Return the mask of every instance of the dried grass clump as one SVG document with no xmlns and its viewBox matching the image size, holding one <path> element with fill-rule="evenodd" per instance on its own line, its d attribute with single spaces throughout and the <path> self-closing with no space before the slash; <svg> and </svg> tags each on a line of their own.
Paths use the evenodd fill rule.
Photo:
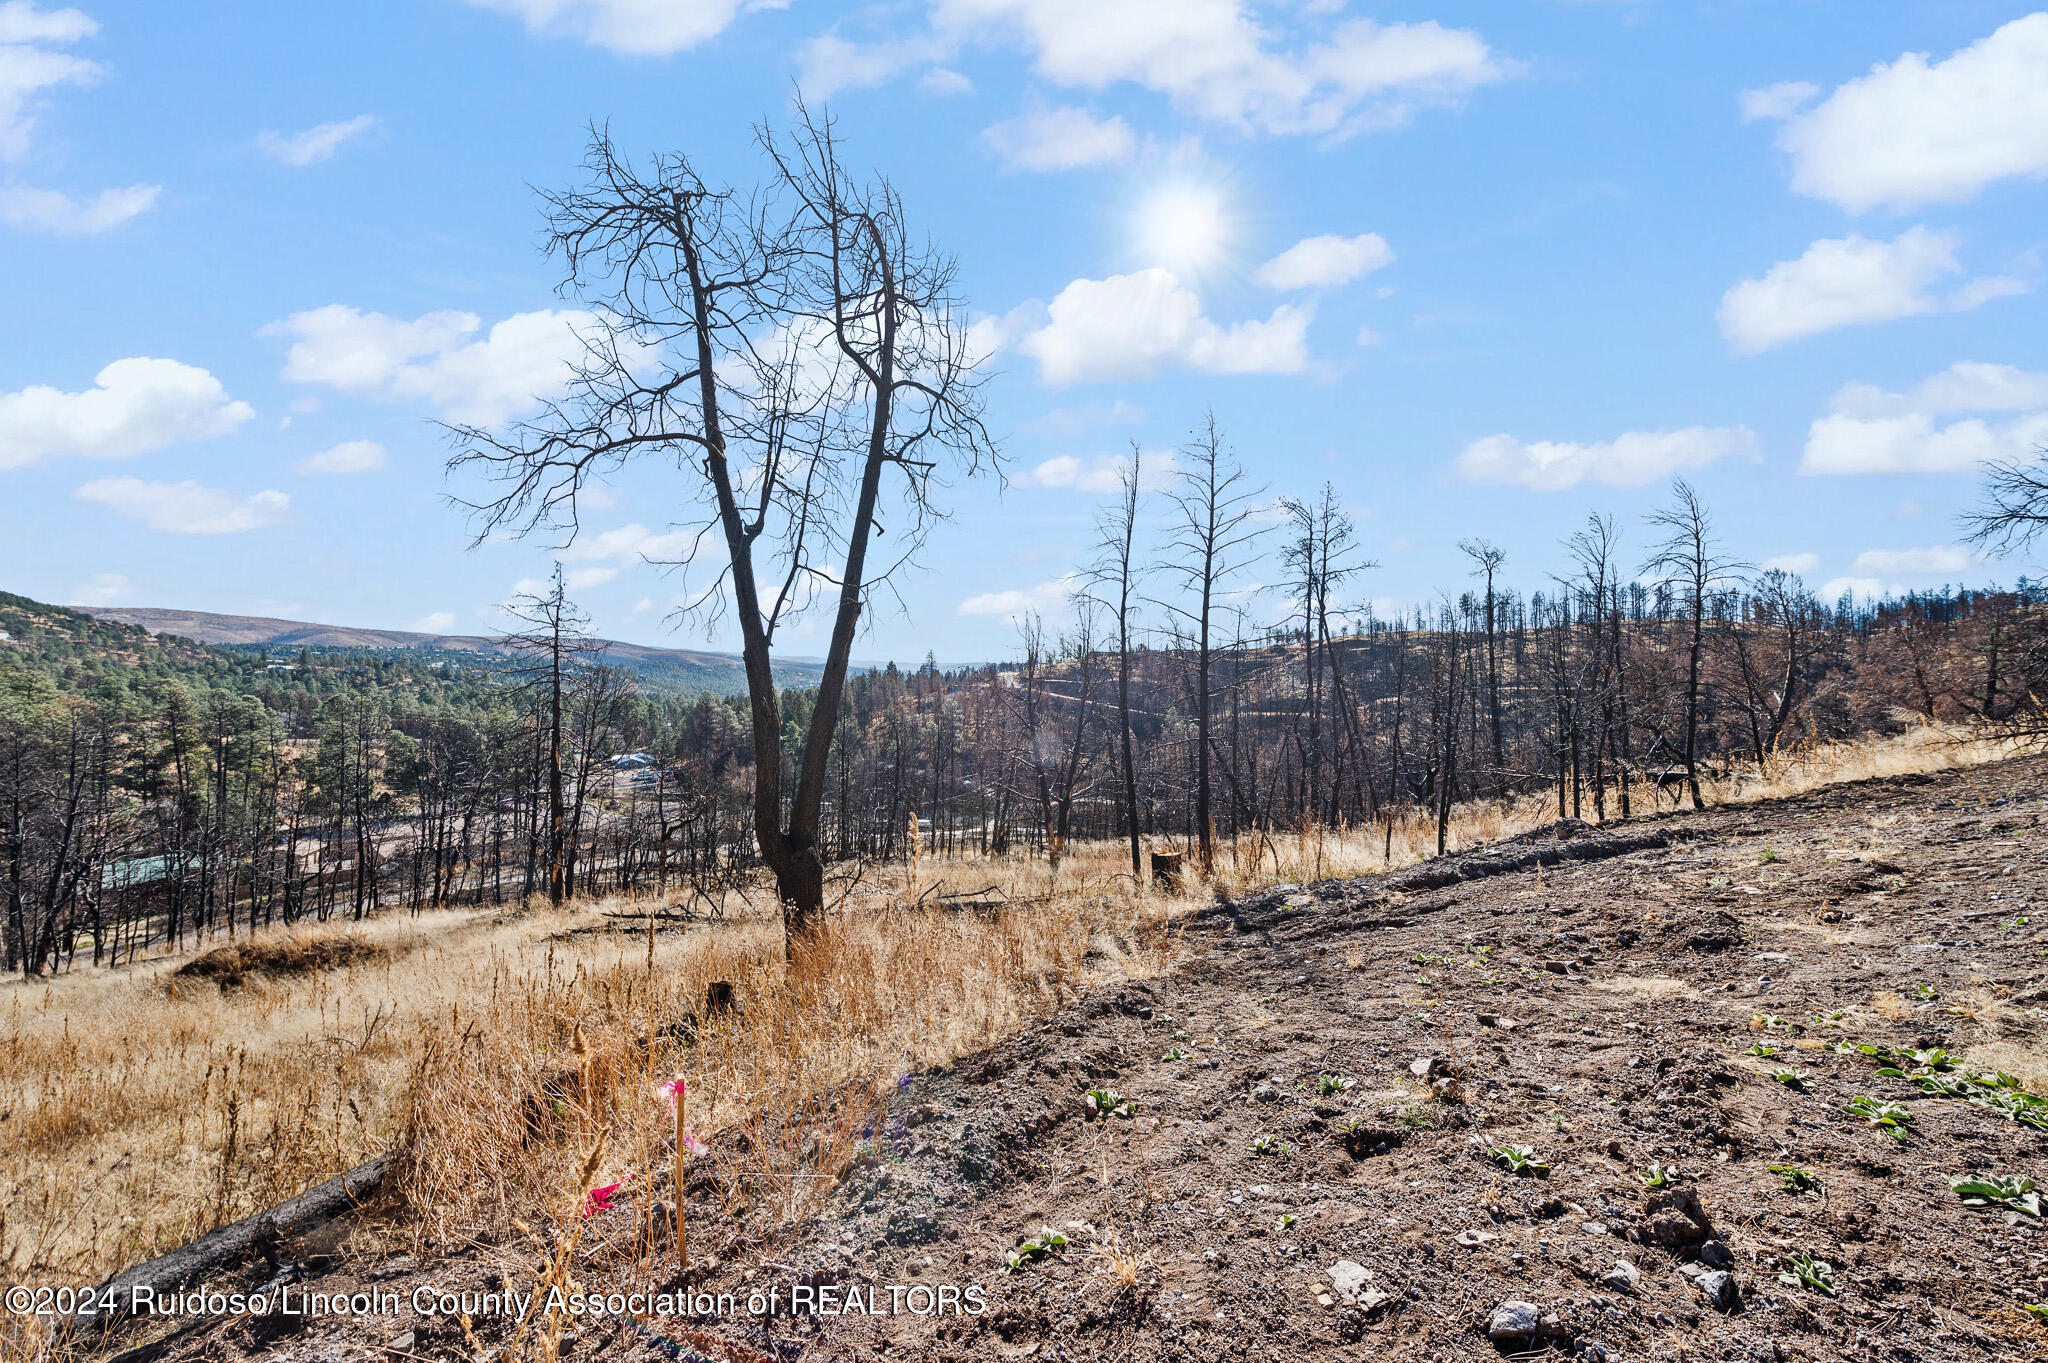
<svg viewBox="0 0 2048 1363">
<path fill-rule="evenodd" d="M 352 933 L 290 933 L 280 937 L 252 939 L 206 951 L 173 972 L 173 979 L 210 981 L 224 988 L 244 986 L 252 974 L 279 978 L 357 965 L 382 959 L 390 954 L 390 948 Z"/>
</svg>

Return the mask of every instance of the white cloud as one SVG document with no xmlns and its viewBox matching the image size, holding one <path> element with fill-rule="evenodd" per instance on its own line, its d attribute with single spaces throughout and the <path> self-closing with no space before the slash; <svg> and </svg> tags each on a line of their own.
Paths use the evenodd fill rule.
<svg viewBox="0 0 2048 1363">
<path fill-rule="evenodd" d="M 1795 574 L 1806 574 L 1815 571 L 1821 562 L 1817 554 L 1810 552 L 1799 552 L 1766 558 L 1759 566 L 1765 570 L 1778 570 Z"/>
<path fill-rule="evenodd" d="M 617 577 L 619 569 L 603 566 L 596 566 L 569 571 L 564 580 L 569 590 L 578 591 L 601 585 Z"/>
<path fill-rule="evenodd" d="M 1846 594 L 1856 600 L 1866 602 L 1881 600 L 1886 597 L 1904 595 L 1905 589 L 1900 584 L 1889 584 L 1872 577 L 1837 577 L 1824 583 L 1816 594 L 1818 600 L 1832 604 Z"/>
<path fill-rule="evenodd" d="M 96 573 L 86 581 L 70 590 L 71 603 L 82 606 L 112 606 L 132 600 L 134 593 L 133 585 L 123 574 L 108 572 Z"/>
<path fill-rule="evenodd" d="M 17 160 L 28 154 L 35 125 L 37 95 L 61 84 L 88 84 L 102 73 L 95 63 L 54 49 L 54 45 L 72 43 L 97 33 L 98 23 L 76 9 L 41 10 L 28 0 L 8 0 L 0 5 L 0 160 Z"/>
<path fill-rule="evenodd" d="M 630 523 L 592 535 L 580 535 L 575 542 L 562 550 L 559 556 L 566 561 L 611 560 L 626 561 L 677 562 L 687 553 L 696 538 L 691 531 L 681 530 L 658 533 L 639 523 Z"/>
<path fill-rule="evenodd" d="M 113 361 L 96 375 L 94 388 L 72 394 L 40 384 L 0 395 L 0 469 L 28 466 L 50 457 L 129 458 L 174 444 L 228 435 L 255 414 L 249 404 L 229 399 L 219 381 L 205 370 L 168 360 L 138 357 Z"/>
<path fill-rule="evenodd" d="M 15 229 L 64 236 L 90 235 L 114 228 L 151 209 L 159 198 L 160 186 L 140 185 L 105 190 L 90 199 L 79 200 L 59 191 L 12 185 L 0 189 L 0 221 Z"/>
<path fill-rule="evenodd" d="M 2038 414 L 1995 425 L 1975 417 L 1940 426 L 1926 412 L 1870 419 L 1837 412 L 1813 422 L 1798 472 L 1811 475 L 1901 474 L 1968 474 L 1988 460 L 2024 457 L 2040 443 L 2048 440 L 2048 414 Z"/>
<path fill-rule="evenodd" d="M 129 519 L 141 521 L 152 529 L 173 533 L 208 534 L 234 533 L 275 525 L 285 518 L 291 499 L 281 491 L 267 490 L 244 496 L 186 481 L 168 484 L 124 476 L 99 479 L 79 487 L 77 497 L 102 504 Z"/>
<path fill-rule="evenodd" d="M 760 0 L 745 5 L 739 0 L 467 0 L 471 4 L 519 18 L 530 32 L 551 37 L 570 37 L 626 55 L 667 55 L 701 44 L 723 31 L 742 9 L 781 8 L 788 0 Z"/>
<path fill-rule="evenodd" d="M 842 90 L 865 88 L 883 84 L 912 67 L 949 56 L 954 49 L 928 35 L 873 43 L 857 43 L 830 32 L 807 41 L 799 52 L 797 84 L 809 98 L 824 99 Z"/>
<path fill-rule="evenodd" d="M 2011 279 L 1975 280 L 1943 298 L 1932 291 L 1939 282 L 1961 271 L 1956 256 L 1960 234 L 1915 226 L 1888 243 L 1856 236 L 1815 241 L 1799 259 L 1777 263 L 1760 279 L 1743 280 L 1725 294 L 1717 314 L 1722 334 L 1739 353 L 1752 353 L 1841 326 L 1874 323 L 1914 314 L 1969 310 L 1994 297 L 2027 290 L 2027 285 Z"/>
<path fill-rule="evenodd" d="M 410 321 L 334 304 L 294 314 L 261 329 L 260 335 L 292 338 L 283 376 L 289 382 L 323 384 L 350 394 L 397 402 L 424 400 L 450 421 L 488 426 L 500 424 L 531 410 L 540 400 L 561 392 L 571 376 L 570 365 L 585 354 L 579 331 L 594 320 L 592 313 L 576 310 L 545 310 L 516 314 L 495 324 L 481 338 L 470 340 L 482 324 L 475 314 L 457 311 L 432 312 Z"/>
<path fill-rule="evenodd" d="M 1891 393 L 1866 383 L 1848 383 L 1831 399 L 1830 412 L 1812 423 L 1799 471 L 1803 474 L 1832 475 L 1927 473 L 1968 474 L 1988 460 L 2024 458 L 2048 439 L 2048 374 L 2005 365 L 1962 360 L 1931 376 L 1906 393 Z M 2001 423 L 1974 416 L 1942 424 L 1939 416 L 1972 412 L 2022 412 Z"/>
<path fill-rule="evenodd" d="M 1035 612 L 1046 613 L 1063 610 L 1079 585 L 1079 578 L 1071 575 L 1041 582 L 1028 588 L 988 592 L 966 598 L 956 607 L 956 613 L 965 616 L 994 616 L 1016 618 Z"/>
<path fill-rule="evenodd" d="M 1259 267 L 1254 276 L 1255 281 L 1273 289 L 1294 290 L 1347 284 L 1394 261 L 1394 252 L 1378 234 L 1368 233 L 1352 237 L 1325 235 L 1306 238 Z"/>
<path fill-rule="evenodd" d="M 1860 553 L 1853 564 L 1853 572 L 1860 575 L 1879 576 L 1894 576 L 1956 574 L 1968 571 L 1974 561 L 1970 552 L 1958 546 L 1940 545 L 1930 547 L 1890 551 L 1872 550 Z"/>
<path fill-rule="evenodd" d="M 1016 43 L 1032 55 L 1035 75 L 1059 87 L 1099 90 L 1121 82 L 1135 84 L 1165 96 L 1189 115 L 1242 129 L 1277 134 L 1342 134 L 1402 124 L 1420 107 L 1455 105 L 1474 90 L 1512 75 L 1516 64 L 1498 58 L 1478 34 L 1430 22 L 1384 24 L 1362 18 L 1340 23 L 1323 38 L 1289 40 L 1274 9 L 1256 10 L 1245 0 L 932 0 L 933 31 L 945 51 L 966 44 Z"/>
<path fill-rule="evenodd" d="M 2048 10 L 2018 18 L 1944 60 L 1931 62 L 1925 53 L 1908 53 L 1839 88 L 1810 111 L 1763 114 L 1787 119 L 1776 142 L 1793 159 L 1792 188 L 1855 212 L 1881 205 L 1901 211 L 1927 204 L 1965 202 L 1996 180 L 2048 176 L 2048 19 Z"/>
<path fill-rule="evenodd" d="M 296 134 L 284 135 L 269 131 L 259 134 L 256 145 L 263 154 L 287 166 L 303 168 L 330 159 L 343 144 L 374 127 L 378 121 L 374 115 L 363 114 L 348 119 L 321 124 Z"/>
<path fill-rule="evenodd" d="M 1114 493 L 1121 489 L 1121 472 L 1129 466 L 1129 455 L 1104 455 L 1087 461 L 1071 455 L 1055 456 L 1020 474 L 1014 481 L 1023 486 L 1057 489 L 1071 489 L 1095 493 Z M 1169 449 L 1143 452 L 1140 468 L 1140 487 L 1146 490 L 1157 490 L 1170 485 L 1179 468 L 1177 452 Z"/>
<path fill-rule="evenodd" d="M 925 72 L 918 82 L 919 88 L 927 93 L 938 95 L 952 95 L 968 93 L 974 89 L 971 80 L 958 71 L 942 67 L 934 67 Z"/>
<path fill-rule="evenodd" d="M 1760 89 L 1745 91 L 1739 97 L 1742 120 L 1746 122 L 1765 120 L 1775 121 L 1789 117 L 1819 94 L 1818 86 L 1802 81 L 1787 81 Z"/>
<path fill-rule="evenodd" d="M 1521 486 L 1544 491 L 1566 490 L 1586 481 L 1617 487 L 1640 487 L 1707 466 L 1729 455 L 1756 459 L 1756 438 L 1748 428 L 1691 428 L 1659 432 L 1627 432 L 1611 441 L 1586 444 L 1542 441 L 1527 443 L 1508 435 L 1497 435 L 1471 443 L 1453 464 L 1460 477 L 1472 483 Z"/>
<path fill-rule="evenodd" d="M 1100 118 L 1080 107 L 1034 108 L 1017 117 L 985 128 L 983 138 L 1012 169 L 1043 171 L 1067 170 L 1128 160 L 1136 149 L 1137 137 L 1121 117 Z"/>
<path fill-rule="evenodd" d="M 456 617 L 453 613 L 445 611 L 436 611 L 428 614 L 413 622 L 411 628 L 416 632 L 431 634 L 445 634 L 452 630 L 456 622 Z"/>
<path fill-rule="evenodd" d="M 1307 367 L 1306 331 L 1315 311 L 1309 305 L 1282 305 L 1267 318 L 1220 326 L 1203 315 L 1200 299 L 1170 272 L 1156 267 L 1101 280 L 1075 279 L 1047 307 L 1047 325 L 1025 336 L 1019 347 L 1039 361 L 1044 382 L 1055 385 L 1143 378 L 1169 362 L 1211 373 L 1297 373 Z"/>
<path fill-rule="evenodd" d="M 378 471 L 387 466 L 386 450 L 375 441 L 357 440 L 345 442 L 304 457 L 293 466 L 293 471 L 300 475 L 351 475 Z"/>
</svg>

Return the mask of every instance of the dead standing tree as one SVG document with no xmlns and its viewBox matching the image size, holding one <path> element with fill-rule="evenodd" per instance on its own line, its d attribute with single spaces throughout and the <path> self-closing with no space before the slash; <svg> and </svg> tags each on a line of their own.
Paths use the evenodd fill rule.
<svg viewBox="0 0 2048 1363">
<path fill-rule="evenodd" d="M 1141 482 L 1141 454 L 1134 441 L 1129 463 L 1118 470 L 1119 494 L 1116 504 L 1098 516 L 1097 558 L 1089 571 L 1085 591 L 1108 611 L 1115 630 L 1117 646 L 1117 713 L 1122 805 L 1134 881 L 1141 894 L 1145 886 L 1131 717 L 1131 641 L 1139 598 L 1141 568 L 1136 561 Z"/>
<path fill-rule="evenodd" d="M 541 718 L 539 738 L 544 745 L 543 768 L 547 799 L 545 850 L 548 894 L 551 904 L 560 905 L 572 891 L 570 842 L 565 803 L 565 704 L 568 693 L 578 685 L 596 647 L 587 632 L 589 621 L 567 597 L 561 566 L 557 563 L 545 592 L 520 594 L 504 609 L 521 627 L 502 635 L 501 641 L 518 661 L 509 670 L 534 697 Z"/>
<path fill-rule="evenodd" d="M 790 945 L 817 926 L 824 906 L 821 810 L 851 648 L 867 599 L 913 556 L 939 510 L 932 496 L 946 460 L 972 475 L 995 463 L 952 260 L 911 236 L 901 199 L 886 180 L 855 181 L 844 169 L 831 120 L 798 104 L 789 136 L 759 132 L 770 175 L 753 197 L 709 188 L 682 154 L 631 166 L 601 131 L 592 135 L 585 188 L 547 196 L 549 248 L 565 265 L 562 289 L 595 313 L 567 393 L 507 433 L 459 427 L 452 467 L 480 470 L 499 484 L 498 496 L 475 506 L 482 536 L 500 530 L 575 535 L 578 492 L 629 462 L 668 463 L 683 475 L 699 519 L 678 564 L 710 569 L 692 590 L 692 611 L 709 627 L 729 611 L 739 632 L 747 682 L 754 767 L 754 828 L 760 855 L 775 877 Z M 795 788 L 785 792 L 780 705 L 771 657 L 777 629 L 819 603 L 830 603 L 833 627 L 811 720 L 795 756 Z M 870 567 L 870 547 L 886 533 L 895 553 L 881 568 Z"/>
<path fill-rule="evenodd" d="M 1266 528 L 1257 518 L 1257 502 L 1264 490 L 1250 487 L 1244 470 L 1226 453 L 1212 412 L 1181 452 L 1186 461 L 1171 497 L 1177 513 L 1161 567 L 1191 599 L 1184 604 L 1166 603 L 1184 647 L 1193 653 L 1192 685 L 1196 730 L 1193 758 L 1193 817 L 1202 875 L 1213 872 L 1214 819 L 1212 809 L 1213 703 L 1220 690 L 1213 684 L 1214 636 L 1219 599 L 1256 553 L 1256 541 Z"/>
<path fill-rule="evenodd" d="M 1644 572 L 1657 574 L 1680 594 L 1688 619 L 1689 631 L 1683 711 L 1684 740 L 1681 752 L 1691 799 L 1696 810 L 1705 808 L 1698 780 L 1697 741 L 1702 697 L 1701 672 L 1709 598 L 1748 565 L 1722 556 L 1710 516 L 1690 485 L 1681 478 L 1673 481 L 1673 504 L 1646 517 L 1650 527 L 1666 532 L 1644 567 Z"/>
</svg>

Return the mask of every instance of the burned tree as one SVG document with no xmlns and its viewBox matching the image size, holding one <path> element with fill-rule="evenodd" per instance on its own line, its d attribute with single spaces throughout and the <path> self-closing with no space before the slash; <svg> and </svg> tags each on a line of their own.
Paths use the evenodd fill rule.
<svg viewBox="0 0 2048 1363">
<path fill-rule="evenodd" d="M 769 174 L 751 197 L 707 185 L 680 153 L 633 166 L 601 131 L 592 134 L 585 187 L 546 196 L 549 250 L 564 264 L 562 291 L 593 311 L 567 393 L 507 432 L 459 427 L 451 466 L 492 477 L 497 495 L 475 505 L 480 536 L 503 530 L 575 536 L 579 493 L 626 463 L 667 462 L 683 475 L 695 533 L 675 566 L 700 571 L 690 588 L 693 615 L 709 629 L 729 616 L 739 634 L 748 688 L 754 768 L 753 824 L 760 855 L 774 876 L 792 939 L 813 928 L 823 910 L 822 802 L 853 639 L 868 601 L 917 550 L 938 510 L 933 492 L 948 461 L 972 475 L 995 462 L 952 260 L 913 237 L 902 200 L 886 179 L 855 180 L 844 167 L 832 120 L 797 103 L 792 132 L 758 134 Z M 781 710 L 771 658 L 777 629 L 816 606 L 831 611 L 831 641 L 795 763 L 795 788 L 784 791 Z M 893 551 L 878 567 L 869 556 L 884 535 Z"/>
<path fill-rule="evenodd" d="M 1657 574 L 1681 595 L 1689 631 L 1682 716 L 1683 740 L 1681 755 L 1694 809 L 1705 809 L 1698 778 L 1698 739 L 1702 693 L 1702 666 L 1709 598 L 1746 565 L 1723 556 L 1708 512 L 1686 480 L 1678 479 L 1673 482 L 1673 505 L 1650 514 L 1647 523 L 1666 534 L 1644 566 L 1644 572 Z"/>
<path fill-rule="evenodd" d="M 1250 487 L 1246 474 L 1226 453 L 1212 412 L 1182 451 L 1187 462 L 1171 497 L 1176 515 L 1162 566 L 1191 599 L 1184 604 L 1169 603 L 1168 608 L 1193 658 L 1191 690 L 1196 727 L 1193 760 L 1193 818 L 1202 874 L 1213 870 L 1215 823 L 1211 807 L 1212 707 L 1219 690 L 1213 685 L 1214 632 L 1220 595 L 1252 558 L 1256 540 L 1265 528 L 1255 519 L 1256 503 L 1263 490 Z"/>
</svg>

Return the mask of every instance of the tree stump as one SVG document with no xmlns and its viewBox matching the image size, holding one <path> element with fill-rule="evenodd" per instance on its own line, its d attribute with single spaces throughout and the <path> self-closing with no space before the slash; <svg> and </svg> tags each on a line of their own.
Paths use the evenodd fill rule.
<svg viewBox="0 0 2048 1363">
<path fill-rule="evenodd" d="M 1150 863 L 1153 880 L 1160 888 L 1171 891 L 1178 891 L 1182 886 L 1184 854 L 1178 852 L 1162 853 L 1150 853 Z"/>
<path fill-rule="evenodd" d="M 734 987 L 730 981 L 716 980 L 709 983 L 706 990 L 704 1013 L 707 1020 L 736 1011 Z"/>
</svg>

